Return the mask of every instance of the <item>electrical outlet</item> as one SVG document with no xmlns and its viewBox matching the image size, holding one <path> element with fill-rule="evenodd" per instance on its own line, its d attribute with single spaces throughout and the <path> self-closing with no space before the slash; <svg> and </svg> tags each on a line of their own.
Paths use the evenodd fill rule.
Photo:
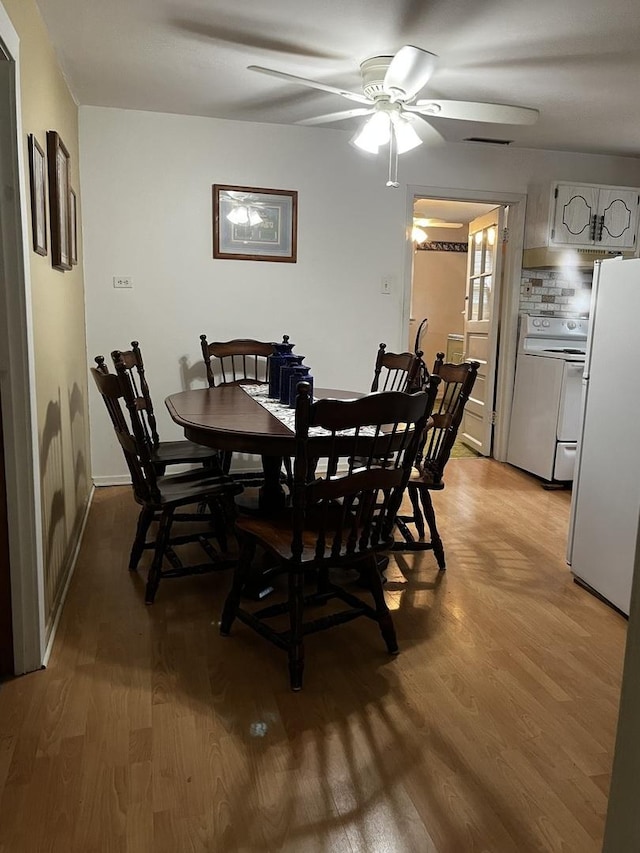
<svg viewBox="0 0 640 853">
<path fill-rule="evenodd" d="M 525 284 L 524 289 L 524 295 L 529 296 L 532 294 L 532 284 L 529 282 Z"/>
<path fill-rule="evenodd" d="M 120 276 L 113 276 L 113 288 L 124 288 L 131 289 L 133 286 L 132 281 L 132 277 Z"/>
<path fill-rule="evenodd" d="M 381 287 L 380 292 L 385 295 L 391 295 L 393 286 L 393 281 L 392 277 L 388 276 L 384 276 L 381 280 Z"/>
</svg>

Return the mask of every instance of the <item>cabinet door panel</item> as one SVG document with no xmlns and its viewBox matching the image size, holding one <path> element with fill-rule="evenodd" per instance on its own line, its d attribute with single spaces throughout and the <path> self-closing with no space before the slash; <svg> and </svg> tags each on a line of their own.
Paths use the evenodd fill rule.
<svg viewBox="0 0 640 853">
<path fill-rule="evenodd" d="M 593 217 L 597 215 L 598 199 L 598 189 L 592 187 L 559 185 L 555 208 L 554 227 L 552 234 L 552 243 L 558 245 L 565 245 L 588 246 L 594 244 L 593 231 Z"/>
<path fill-rule="evenodd" d="M 596 246 L 604 248 L 633 248 L 635 244 L 635 237 L 638 213 L 638 193 L 633 190 L 614 190 L 602 189 L 599 194 L 598 207 L 598 225 L 596 233 Z"/>
</svg>

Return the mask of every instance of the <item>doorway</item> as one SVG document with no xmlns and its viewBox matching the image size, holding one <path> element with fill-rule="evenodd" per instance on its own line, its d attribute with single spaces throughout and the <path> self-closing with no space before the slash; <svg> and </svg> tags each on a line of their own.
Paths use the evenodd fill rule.
<svg viewBox="0 0 640 853">
<path fill-rule="evenodd" d="M 20 71 L 19 62 L 20 44 L 18 36 L 0 0 L 0 184 L 3 188 L 0 198 L 0 410 L 2 423 L 3 477 L 2 490 L 7 499 L 3 511 L 0 507 L 0 529 L 4 520 L 8 533 L 3 548 L 1 605 L 2 614 L 2 658 L 9 664 L 9 672 L 17 674 L 36 669 L 42 664 L 44 649 L 44 622 L 41 610 L 42 572 L 42 540 L 35 412 L 35 384 L 29 267 L 28 224 L 28 205 L 22 188 L 29 186 L 22 155 L 24 137 L 21 121 L 19 87 Z M 6 638 L 11 635 L 12 650 Z M 10 607 L 10 621 L 6 618 Z"/>
<path fill-rule="evenodd" d="M 437 352 L 445 352 L 445 360 L 456 362 L 468 358 L 480 361 L 484 372 L 467 407 L 474 414 L 475 426 L 459 433 L 476 452 L 505 461 L 515 362 L 521 262 L 524 223 L 524 195 L 410 187 L 407 206 L 408 220 L 426 233 L 426 240 L 419 234 L 407 242 L 407 274 L 405 282 L 405 322 L 404 333 L 409 349 L 413 349 L 419 325 L 424 318 L 428 318 L 428 329 L 421 342 L 428 368 L 433 362 Z M 480 325 L 471 300 L 477 301 L 473 278 L 476 272 L 476 285 L 491 268 L 474 269 L 470 268 L 469 237 L 470 224 L 477 223 L 473 234 L 484 241 L 481 255 L 475 252 L 474 265 L 489 258 L 489 249 L 495 248 L 496 274 L 488 280 L 496 303 Z M 492 213 L 497 214 L 495 231 L 485 227 L 481 217 Z M 488 244 L 488 236 L 496 241 L 495 246 Z M 483 326 L 481 338 L 475 326 Z M 508 226 L 500 220 L 508 215 Z"/>
</svg>

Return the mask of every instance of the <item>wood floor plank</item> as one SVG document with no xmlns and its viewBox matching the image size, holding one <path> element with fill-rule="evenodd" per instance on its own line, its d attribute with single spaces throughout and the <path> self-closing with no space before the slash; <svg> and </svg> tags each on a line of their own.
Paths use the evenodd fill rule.
<svg viewBox="0 0 640 853">
<path fill-rule="evenodd" d="M 285 655 L 238 622 L 226 639 L 219 635 L 220 610 L 231 578 L 228 573 L 162 581 L 153 607 L 143 605 L 147 553 L 137 574 L 126 569 L 137 513 L 129 488 L 98 489 L 91 509 L 78 562 L 47 669 L 0 684 L 0 853 L 353 853 L 551 853 L 596 853 L 601 845 L 613 751 L 626 625 L 621 616 L 573 583 L 564 559 L 570 494 L 543 490 L 536 479 L 488 459 L 453 459 L 447 467 L 447 488 L 433 497 L 447 556 L 447 572 L 439 573 L 431 552 L 394 554 L 387 572 L 386 591 L 402 653 L 390 659 L 375 624 L 365 619 L 307 638 L 304 690 L 295 695 L 288 688 Z"/>
</svg>

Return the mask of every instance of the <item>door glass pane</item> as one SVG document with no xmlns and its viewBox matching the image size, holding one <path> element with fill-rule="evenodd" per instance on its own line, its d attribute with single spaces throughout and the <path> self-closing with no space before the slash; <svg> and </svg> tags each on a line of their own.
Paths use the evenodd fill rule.
<svg viewBox="0 0 640 853">
<path fill-rule="evenodd" d="M 480 309 L 481 287 L 481 278 L 474 278 L 472 284 L 472 298 L 471 313 L 470 320 L 476 320 L 480 319 Z"/>
<path fill-rule="evenodd" d="M 474 235 L 473 246 L 473 256 L 471 270 L 472 268 L 472 275 L 478 275 L 482 273 L 483 239 L 483 232 L 479 231 Z"/>
<path fill-rule="evenodd" d="M 488 320 L 491 318 L 491 301 L 492 275 L 483 276 L 482 285 L 481 311 L 479 319 Z"/>
<path fill-rule="evenodd" d="M 496 234 L 495 228 L 493 226 L 487 229 L 487 245 L 484 272 L 490 273 L 493 272 L 493 256 Z"/>
</svg>

